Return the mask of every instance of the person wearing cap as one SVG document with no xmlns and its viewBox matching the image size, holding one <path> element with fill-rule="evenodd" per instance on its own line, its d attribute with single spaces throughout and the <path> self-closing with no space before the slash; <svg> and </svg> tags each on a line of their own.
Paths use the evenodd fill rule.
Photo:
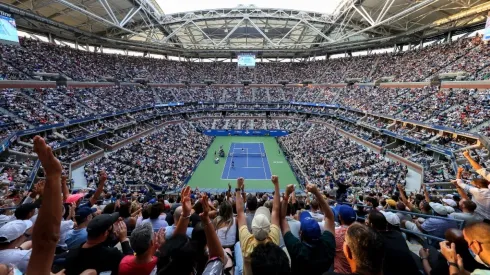
<svg viewBox="0 0 490 275">
<path fill-rule="evenodd" d="M 289 225 L 285 217 L 285 209 L 281 213 L 281 228 L 286 246 L 291 259 L 291 268 L 293 274 L 321 274 L 328 271 L 334 260 L 336 243 L 335 242 L 335 220 L 333 212 L 328 204 L 315 184 L 308 184 L 305 188 L 315 196 L 320 208 L 324 214 L 324 231 L 323 233 L 317 220 L 311 216 L 310 212 L 304 210 L 300 215 L 300 239 L 296 238 L 290 231 Z M 294 192 L 294 185 L 288 185 L 283 202 L 283 206 L 285 207 L 291 193 Z"/>
<path fill-rule="evenodd" d="M 465 221 L 465 226 L 484 221 L 483 220 L 483 217 L 480 216 L 475 213 L 477 206 L 473 201 L 466 199 L 461 199 L 459 202 L 459 208 L 463 211 L 459 213 L 450 213 L 448 216 L 454 219 L 463 220 Z"/>
<path fill-rule="evenodd" d="M 409 230 L 421 233 L 432 235 L 440 238 L 444 238 L 444 234 L 447 229 L 453 228 L 457 228 L 457 224 L 456 221 L 451 221 L 451 220 L 436 218 L 441 217 L 447 218 L 448 213 L 446 207 L 439 203 L 430 202 L 429 204 L 433 211 L 434 217 L 427 218 L 422 224 L 417 220 L 411 221 L 402 221 L 402 226 Z"/>
<path fill-rule="evenodd" d="M 94 214 L 97 210 L 94 208 L 82 207 L 77 210 L 75 214 L 75 220 L 77 224 L 77 228 L 70 231 L 67 235 L 66 240 L 66 244 L 68 249 L 72 249 L 77 248 L 87 241 L 87 231 L 86 229 L 89 222 L 91 221 Z"/>
<path fill-rule="evenodd" d="M 462 181 L 461 177 L 464 170 L 462 167 L 459 167 L 457 173 L 456 180 L 452 181 L 461 197 L 465 199 L 470 199 L 467 194 L 468 192 L 472 195 L 471 199 L 477 206 L 475 213 L 480 216 L 488 222 L 490 222 L 490 193 L 489 184 L 490 174 L 483 168 L 477 163 L 473 161 L 472 165 L 475 170 L 484 178 L 478 178 L 471 181 L 470 184 L 466 184 Z M 471 159 L 468 152 L 467 158 Z"/>
<path fill-rule="evenodd" d="M 400 222 L 399 218 L 395 213 L 382 211 L 372 210 L 369 214 L 366 224 L 378 232 L 382 238 L 385 252 L 385 259 L 383 265 L 383 275 L 407 275 L 420 274 L 415 261 L 416 255 L 412 253 L 409 249 L 405 239 L 399 230 L 398 230 Z"/>
<path fill-rule="evenodd" d="M 242 178 L 237 179 L 236 198 L 237 222 L 239 230 L 239 239 L 241 247 L 241 251 L 243 256 L 243 275 L 252 275 L 251 266 L 251 254 L 256 246 L 262 243 L 271 242 L 278 246 L 280 242 L 279 214 L 280 208 L 279 181 L 277 176 L 273 175 L 271 179 L 274 186 L 274 202 L 272 208 L 272 213 L 265 207 L 259 207 L 256 211 L 251 225 L 252 229 L 252 233 L 248 230 L 244 210 L 244 202 L 245 198 L 244 185 L 244 179 Z"/>
<path fill-rule="evenodd" d="M 345 205 L 340 205 L 337 209 L 338 214 L 338 218 L 340 225 L 339 227 L 335 228 L 335 237 L 336 247 L 334 261 L 334 271 L 340 273 L 350 273 L 351 269 L 349 264 L 343 252 L 343 246 L 345 239 L 345 235 L 347 230 L 350 225 L 354 223 L 357 219 L 357 215 L 355 211 L 351 206 Z"/>
<path fill-rule="evenodd" d="M 132 251 L 127 236 L 126 226 L 124 222 L 119 220 L 119 213 L 101 214 L 91 220 L 88 224 L 87 229 L 87 241 L 80 247 L 69 251 L 66 257 L 65 268 L 66 275 L 73 275 L 82 273 L 85 269 L 95 269 L 98 273 L 110 271 L 114 274 L 118 274 L 119 265 L 124 255 L 131 255 Z M 117 248 L 106 246 L 107 241 L 112 239 L 113 234 L 121 242 L 122 254 Z"/>
<path fill-rule="evenodd" d="M 25 242 L 30 235 L 28 230 L 32 228 L 33 223 L 29 220 L 17 220 L 6 223 L 0 230 L 0 263 L 6 263 L 15 265 L 21 272 L 26 272 L 28 263 L 30 259 L 31 255 L 30 242 L 26 243 Z"/>
</svg>

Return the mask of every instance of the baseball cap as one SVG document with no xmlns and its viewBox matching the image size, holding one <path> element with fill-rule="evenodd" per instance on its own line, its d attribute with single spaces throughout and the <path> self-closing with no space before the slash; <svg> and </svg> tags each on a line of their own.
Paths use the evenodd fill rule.
<svg viewBox="0 0 490 275">
<path fill-rule="evenodd" d="M 308 211 L 303 211 L 300 215 L 300 224 L 301 234 L 304 238 L 305 239 L 309 241 L 318 241 L 321 236 L 321 231 L 320 227 L 318 223 L 311 215 Z"/>
<path fill-rule="evenodd" d="M 338 209 L 338 214 L 341 218 L 344 223 L 349 224 L 350 224 L 358 219 L 356 213 L 353 208 L 347 205 L 341 205 Z"/>
<path fill-rule="evenodd" d="M 386 202 L 389 206 L 394 207 L 396 207 L 396 201 L 395 201 L 392 199 L 387 199 Z"/>
<path fill-rule="evenodd" d="M 76 212 L 75 215 L 77 222 L 78 223 L 84 222 L 87 217 L 97 211 L 98 210 L 94 208 L 84 207 L 79 207 Z"/>
<path fill-rule="evenodd" d="M 271 221 L 270 223 L 271 217 L 271 216 L 270 212 L 268 208 L 262 206 L 262 207 L 257 208 L 251 225 L 253 234 L 257 240 L 261 241 L 266 239 L 270 231 Z"/>
<path fill-rule="evenodd" d="M 400 224 L 400 220 L 398 216 L 395 213 L 386 211 L 380 211 L 385 217 L 388 223 L 394 226 L 399 226 Z"/>
<path fill-rule="evenodd" d="M 6 223 L 4 226 L 3 225 L 0 229 L 0 243 L 7 243 L 11 242 L 15 240 L 24 234 L 28 229 L 32 227 L 32 222 L 29 220 L 17 220 Z"/>
<path fill-rule="evenodd" d="M 451 207 L 456 207 L 457 205 L 457 203 L 452 199 L 442 199 L 442 201 L 446 204 Z"/>
<path fill-rule="evenodd" d="M 76 202 L 80 199 L 84 197 L 86 195 L 83 193 L 79 193 L 75 194 L 69 195 L 65 202 L 67 203 L 71 203 Z"/>
<path fill-rule="evenodd" d="M 95 217 L 90 221 L 87 227 L 87 233 L 90 238 L 90 236 L 94 237 L 98 236 L 102 234 L 106 231 L 117 221 L 119 217 L 119 213 L 115 212 L 117 213 L 107 214 L 102 214 Z"/>
<path fill-rule="evenodd" d="M 438 203 L 430 202 L 429 204 L 430 206 L 434 211 L 435 212 L 440 215 L 445 216 L 447 215 L 447 210 L 442 204 Z"/>
<path fill-rule="evenodd" d="M 449 206 L 444 206 L 446 209 L 448 214 L 456 212 L 455 211 L 455 209 L 453 207 Z"/>
<path fill-rule="evenodd" d="M 27 216 L 35 209 L 39 207 L 39 205 L 34 203 L 26 203 L 18 206 L 14 214 L 17 219 L 22 220 L 27 219 Z"/>
</svg>

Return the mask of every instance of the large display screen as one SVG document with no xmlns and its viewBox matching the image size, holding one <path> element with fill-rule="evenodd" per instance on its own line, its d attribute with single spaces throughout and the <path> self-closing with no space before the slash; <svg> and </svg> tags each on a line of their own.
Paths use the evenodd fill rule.
<svg viewBox="0 0 490 275">
<path fill-rule="evenodd" d="M 255 59 L 255 54 L 251 54 L 245 53 L 244 54 L 240 54 L 236 57 L 238 57 L 238 66 L 241 67 L 255 67 L 256 60 Z"/>
<path fill-rule="evenodd" d="M 11 15 L 11 14 L 0 11 L 0 42 L 3 43 L 19 43 L 18 35 L 15 20 Z"/>
</svg>

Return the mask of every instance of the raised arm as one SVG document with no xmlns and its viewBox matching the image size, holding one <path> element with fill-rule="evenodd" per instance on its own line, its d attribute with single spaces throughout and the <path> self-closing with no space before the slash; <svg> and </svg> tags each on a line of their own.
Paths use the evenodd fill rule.
<svg viewBox="0 0 490 275">
<path fill-rule="evenodd" d="M 273 202 L 271 219 L 271 223 L 274 224 L 279 227 L 280 225 L 279 221 L 280 209 L 280 200 L 279 183 L 278 176 L 274 175 L 273 175 L 271 179 L 271 180 L 274 185 L 274 195 Z"/>
<path fill-rule="evenodd" d="M 280 216 L 281 229 L 283 236 L 288 232 L 290 231 L 290 228 L 286 218 L 287 209 L 290 195 L 293 194 L 294 197 L 294 185 L 291 184 L 286 187 L 286 191 L 283 199 L 281 203 Z"/>
<path fill-rule="evenodd" d="M 335 220 L 333 212 L 328 204 L 317 187 L 316 184 L 308 184 L 306 187 L 308 191 L 315 195 L 316 199 L 318 202 L 321 209 L 324 214 L 324 228 L 328 231 L 335 235 Z"/>
<path fill-rule="evenodd" d="M 424 197 L 426 201 L 426 202 L 430 202 L 430 198 L 427 190 L 427 186 L 424 184 L 422 184 L 422 188 L 424 193 Z"/>
<path fill-rule="evenodd" d="M 237 181 L 237 185 L 236 192 L 235 197 L 236 195 L 236 201 L 237 221 L 239 230 L 242 226 L 247 225 L 246 219 L 244 211 L 244 179 L 242 178 L 238 178 Z"/>
<path fill-rule="evenodd" d="M 61 179 L 62 191 L 63 198 L 63 202 L 65 202 L 69 195 L 69 190 L 67 185 L 67 181 L 68 177 L 66 175 L 62 175 Z"/>
<path fill-rule="evenodd" d="M 107 179 L 107 175 L 105 171 L 102 170 L 100 173 L 99 179 L 99 183 L 96 191 L 92 197 L 90 199 L 90 204 L 91 206 L 97 203 L 98 198 L 99 198 L 103 191 L 104 186 Z"/>
<path fill-rule="evenodd" d="M 176 227 L 173 233 L 173 236 L 180 235 L 185 235 L 187 230 L 190 219 L 192 207 L 191 205 L 191 201 L 190 197 L 191 189 L 189 186 L 186 186 L 181 192 L 182 214 L 180 218 L 177 223 Z"/>
<path fill-rule="evenodd" d="M 51 147 L 46 144 L 43 138 L 37 135 L 34 139 L 34 151 L 38 156 L 45 171 L 46 177 L 44 188 L 42 207 L 39 210 L 37 219 L 34 225 L 32 237 L 32 252 L 27 269 L 27 274 L 50 274 L 52 264 L 54 257 L 56 246 L 60 237 L 60 228 L 62 216 L 62 204 L 60 191 L 61 189 L 61 175 L 62 167 L 58 159 L 53 155 Z"/>
<path fill-rule="evenodd" d="M 406 198 L 404 190 L 402 185 L 401 184 L 397 184 L 398 189 L 400 194 L 400 197 L 405 206 L 406 206 L 410 209 L 414 208 L 413 207 L 412 203 Z M 387 203 L 386 205 L 388 205 Z"/>
<path fill-rule="evenodd" d="M 208 202 L 208 198 L 205 194 L 201 199 L 201 203 L 203 206 L 203 211 L 200 215 L 201 219 L 204 229 L 206 237 L 209 254 L 209 258 L 219 257 L 223 263 L 225 263 L 224 259 L 224 252 L 218 237 L 216 233 L 213 225 L 208 215 L 210 208 Z"/>
<path fill-rule="evenodd" d="M 477 162 L 470 156 L 470 153 L 467 149 L 463 154 L 463 155 L 468 161 L 470 163 L 474 170 L 477 170 L 482 169 L 482 166 Z"/>
</svg>

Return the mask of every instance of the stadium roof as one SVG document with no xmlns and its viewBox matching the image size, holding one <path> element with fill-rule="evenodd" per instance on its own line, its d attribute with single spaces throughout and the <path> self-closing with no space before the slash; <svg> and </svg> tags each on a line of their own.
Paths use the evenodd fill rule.
<svg viewBox="0 0 490 275">
<path fill-rule="evenodd" d="M 490 2 L 485 0 L 338 0 L 338 5 L 329 13 L 276 8 L 260 8 L 252 5 L 165 14 L 165 8 L 153 0 L 4 0 L 0 5 L 0 9 L 16 14 L 17 25 L 22 29 L 34 32 L 48 32 L 55 36 L 85 44 L 103 45 L 107 47 L 156 52 L 187 57 L 230 57 L 239 52 L 253 51 L 264 57 L 304 57 L 357 50 L 363 50 L 418 42 L 425 38 L 435 36 L 466 27 L 484 24 L 490 6 Z"/>
</svg>

